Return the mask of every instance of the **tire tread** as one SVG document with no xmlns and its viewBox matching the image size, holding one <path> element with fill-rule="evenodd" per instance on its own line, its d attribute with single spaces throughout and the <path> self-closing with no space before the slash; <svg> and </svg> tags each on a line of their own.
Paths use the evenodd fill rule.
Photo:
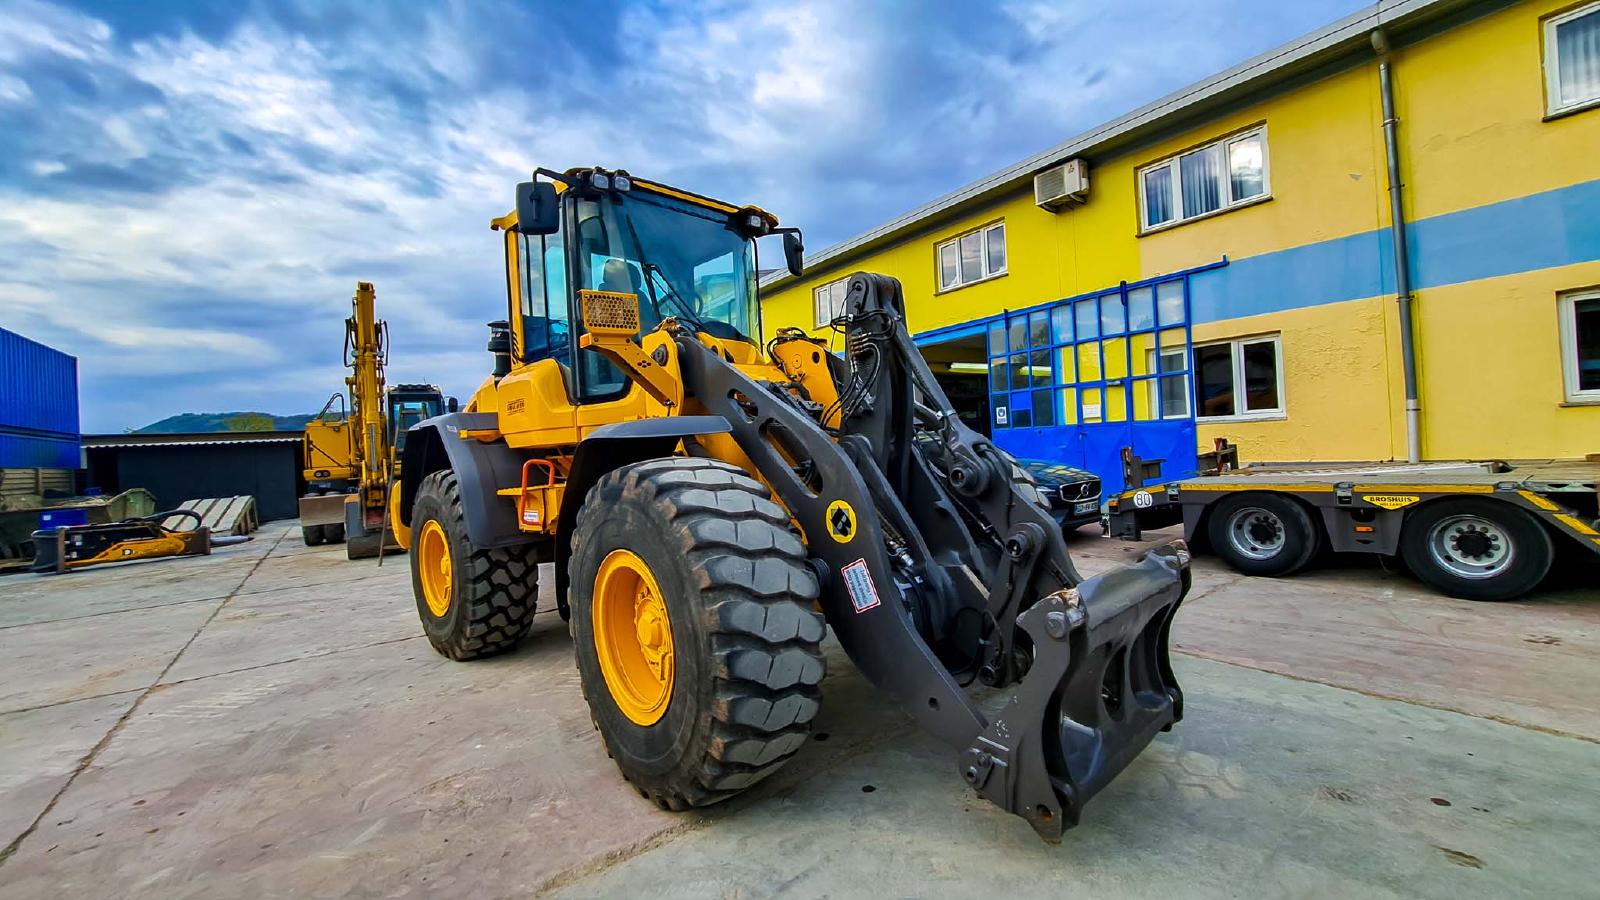
<svg viewBox="0 0 1600 900">
<path fill-rule="evenodd" d="M 530 547 L 514 546 L 509 548 L 472 549 L 465 563 L 466 584 L 465 597 L 466 626 L 448 637 L 428 636 L 431 646 L 444 656 L 461 661 L 491 656 L 514 648 L 530 629 L 536 608 L 538 571 Z M 425 477 L 418 488 L 418 494 L 430 493 L 438 496 L 450 526 L 465 534 L 465 518 L 456 473 L 451 470 L 440 470 Z"/>
<path fill-rule="evenodd" d="M 822 615 L 813 607 L 820 590 L 814 573 L 806 564 L 806 551 L 782 507 L 772 501 L 766 487 L 736 467 L 713 459 L 678 457 L 634 464 L 609 473 L 596 484 L 578 515 L 574 545 L 587 540 L 613 505 L 625 497 L 655 505 L 664 512 L 698 588 L 701 618 L 711 645 L 710 671 L 715 680 L 708 740 L 666 778 L 641 779 L 624 769 L 623 775 L 661 808 L 677 810 L 717 803 L 777 772 L 804 744 L 820 702 L 820 683 L 827 667 L 819 645 L 826 631 Z M 584 684 L 585 697 L 594 705 L 590 685 Z"/>
</svg>

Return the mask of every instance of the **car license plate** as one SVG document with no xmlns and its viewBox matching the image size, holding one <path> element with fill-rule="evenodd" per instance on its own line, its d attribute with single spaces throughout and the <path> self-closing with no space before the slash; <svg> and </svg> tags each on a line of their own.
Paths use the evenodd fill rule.
<svg viewBox="0 0 1600 900">
<path fill-rule="evenodd" d="M 1091 500 L 1087 501 L 1077 502 L 1074 506 L 1074 514 L 1080 515 L 1093 513 L 1098 510 L 1098 502 Z"/>
</svg>

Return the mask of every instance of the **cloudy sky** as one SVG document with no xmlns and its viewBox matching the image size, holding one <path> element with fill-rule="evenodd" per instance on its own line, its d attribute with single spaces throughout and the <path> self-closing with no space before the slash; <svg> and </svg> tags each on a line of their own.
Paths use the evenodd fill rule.
<svg viewBox="0 0 1600 900">
<path fill-rule="evenodd" d="M 468 2 L 455 3 L 177 2 L 54 3 L 0 0 L 0 325 L 79 356 L 84 430 L 111 433 L 186 411 L 314 412 L 339 384 L 341 326 L 356 279 L 374 281 L 394 339 L 389 381 L 435 381 L 464 399 L 488 370 L 483 322 L 505 315 L 499 246 L 486 223 L 510 206 L 512 185 L 536 166 L 606 165 L 739 202 L 757 202 L 804 229 L 816 250 L 1362 6 L 1355 0 L 1002 0 L 998 2 Z"/>
</svg>

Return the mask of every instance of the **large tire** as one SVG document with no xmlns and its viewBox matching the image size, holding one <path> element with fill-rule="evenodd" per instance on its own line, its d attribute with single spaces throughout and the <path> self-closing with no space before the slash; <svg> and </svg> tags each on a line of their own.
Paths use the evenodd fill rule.
<svg viewBox="0 0 1600 900">
<path fill-rule="evenodd" d="M 326 541 L 325 526 L 319 525 L 313 526 L 301 526 L 303 542 L 308 546 L 316 546 L 324 544 Z"/>
<path fill-rule="evenodd" d="M 467 534 L 457 478 L 453 471 L 444 470 L 427 475 L 418 487 L 411 520 L 414 547 L 410 557 L 413 588 L 418 613 L 431 646 L 442 655 L 455 660 L 468 660 L 492 655 L 514 648 L 531 626 L 537 599 L 537 564 L 531 548 L 524 546 L 490 549 L 474 549 Z M 427 573 L 444 572 L 431 598 L 425 585 Z M 429 548 L 424 544 L 436 539 L 429 533 L 437 528 L 439 545 Z"/>
<path fill-rule="evenodd" d="M 1318 553 L 1322 544 L 1322 530 L 1305 506 L 1288 497 L 1260 492 L 1244 492 L 1234 494 L 1218 502 L 1209 512 L 1207 535 L 1212 551 L 1237 571 L 1253 576 L 1281 577 L 1290 575 L 1305 567 Z"/>
<path fill-rule="evenodd" d="M 572 629 L 582 688 L 603 741 L 625 778 L 661 808 L 677 810 L 719 802 L 771 775 L 804 745 L 820 701 L 819 685 L 825 669 L 820 646 L 826 627 L 814 604 L 819 592 L 815 573 L 807 566 L 805 548 L 764 486 L 733 466 L 709 459 L 667 458 L 626 466 L 600 479 L 577 515 L 571 563 Z M 597 647 L 597 581 L 604 563 L 620 554 L 640 562 L 658 586 L 670 636 L 672 678 L 659 687 L 666 706 L 646 725 L 624 713 L 604 672 Z M 621 641 L 624 630 L 612 628 L 607 641 Z"/>
<path fill-rule="evenodd" d="M 1498 601 L 1519 598 L 1537 587 L 1551 568 L 1555 550 L 1549 534 L 1535 518 L 1505 502 L 1468 497 L 1434 500 L 1407 514 L 1400 541 L 1400 553 L 1408 568 L 1421 580 L 1448 596 L 1477 601 Z"/>
<path fill-rule="evenodd" d="M 342 524 L 329 524 L 322 526 L 325 540 L 329 543 L 340 543 L 344 542 L 346 534 L 346 525 Z"/>
</svg>

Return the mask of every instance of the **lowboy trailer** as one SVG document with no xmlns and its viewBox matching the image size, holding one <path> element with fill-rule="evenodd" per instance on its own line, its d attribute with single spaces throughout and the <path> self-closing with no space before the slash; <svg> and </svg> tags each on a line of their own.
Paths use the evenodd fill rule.
<svg viewBox="0 0 1600 900">
<path fill-rule="evenodd" d="M 1160 482 L 1160 460 L 1146 461 L 1124 451 L 1124 490 L 1107 500 L 1108 534 L 1126 539 L 1140 540 L 1143 530 L 1182 523 L 1191 548 L 1216 554 L 1238 572 L 1279 578 L 1301 570 L 1324 551 L 1397 555 L 1419 579 L 1447 595 L 1470 600 L 1508 600 L 1524 596 L 1541 584 L 1562 547 L 1580 556 L 1600 553 L 1600 454 L 1577 460 L 1467 461 L 1410 464 L 1383 463 L 1239 465 L 1237 448 L 1219 439 L 1215 451 L 1202 456 L 1199 476 Z"/>
</svg>

